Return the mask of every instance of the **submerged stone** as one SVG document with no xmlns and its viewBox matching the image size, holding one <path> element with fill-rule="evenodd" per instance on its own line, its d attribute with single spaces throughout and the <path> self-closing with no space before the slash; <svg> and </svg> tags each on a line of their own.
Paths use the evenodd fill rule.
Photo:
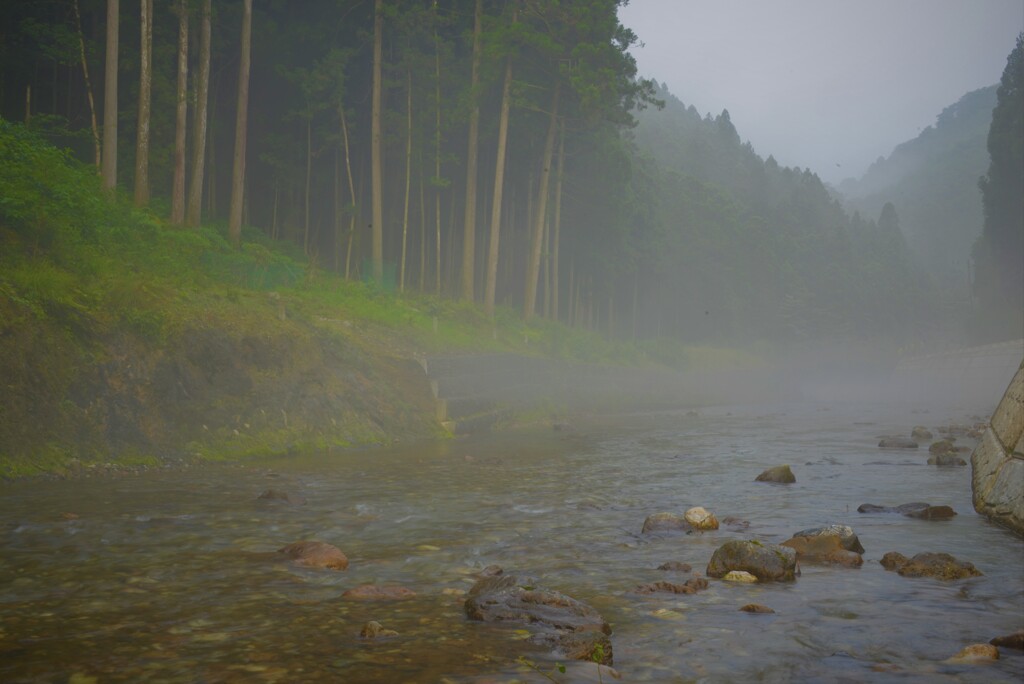
<svg viewBox="0 0 1024 684">
<path fill-rule="evenodd" d="M 900 437 L 883 437 L 878 444 L 878 448 L 895 449 L 919 449 L 919 444 L 915 441 Z"/>
<path fill-rule="evenodd" d="M 953 580 L 984 575 L 971 563 L 958 560 L 950 554 L 942 553 L 920 553 L 909 559 L 898 552 L 887 552 L 879 562 L 887 570 L 895 570 L 899 575 L 907 577 L 932 577 L 944 580 Z"/>
<path fill-rule="evenodd" d="M 306 567 L 339 570 L 345 570 L 348 566 L 348 559 L 342 551 L 333 545 L 324 542 L 305 540 L 290 544 L 277 551 L 292 559 L 295 564 Z"/>
<path fill-rule="evenodd" d="M 533 631 L 529 641 L 553 648 L 568 658 L 578 660 L 596 660 L 605 665 L 612 665 L 611 627 L 591 606 L 559 592 L 539 587 L 535 579 L 525 576 L 504 575 L 480 580 L 472 587 L 464 604 L 465 612 L 470 619 L 486 622 L 508 622 L 526 624 Z"/>
</svg>

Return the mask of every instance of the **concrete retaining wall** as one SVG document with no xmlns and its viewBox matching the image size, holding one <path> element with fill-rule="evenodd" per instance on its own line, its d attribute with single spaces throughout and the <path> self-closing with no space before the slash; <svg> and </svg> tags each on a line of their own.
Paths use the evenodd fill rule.
<svg viewBox="0 0 1024 684">
<path fill-rule="evenodd" d="M 980 513 L 1024 536 L 1024 362 L 1018 369 L 991 419 L 990 427 L 986 429 L 981 440 L 972 455 L 972 489 L 974 508 Z"/>
</svg>

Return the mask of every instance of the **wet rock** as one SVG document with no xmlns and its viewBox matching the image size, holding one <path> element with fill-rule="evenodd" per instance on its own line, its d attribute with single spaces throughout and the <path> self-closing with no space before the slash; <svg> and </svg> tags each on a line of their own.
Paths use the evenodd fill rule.
<svg viewBox="0 0 1024 684">
<path fill-rule="evenodd" d="M 406 588 L 397 586 L 365 585 L 361 585 L 345 591 L 342 595 L 343 598 L 358 600 L 403 600 L 415 597 L 417 593 Z"/>
<path fill-rule="evenodd" d="M 649 516 L 645 519 L 642 530 L 644 534 L 655 531 L 684 530 L 690 530 L 690 524 L 686 521 L 685 517 L 675 513 L 667 512 L 660 512 Z"/>
<path fill-rule="evenodd" d="M 806 529 L 794 534 L 792 539 L 803 538 L 809 540 L 821 538 L 835 538 L 838 542 L 841 548 L 858 553 L 864 553 L 865 549 L 860 542 L 858 537 L 851 527 L 846 525 L 832 524 L 824 526 Z"/>
<path fill-rule="evenodd" d="M 997 648 L 990 644 L 970 644 L 954 655 L 946 662 L 967 664 L 974 663 L 983 663 L 993 661 L 999 659 L 999 653 Z"/>
<path fill-rule="evenodd" d="M 917 442 L 910 439 L 899 437 L 883 437 L 880 441 L 878 445 L 879 448 L 895 449 L 918 449 L 919 445 Z"/>
<path fill-rule="evenodd" d="M 663 592 L 678 594 L 693 594 L 708 587 L 708 581 L 703 578 L 692 578 L 681 584 L 664 581 L 660 581 L 637 586 L 634 592 L 642 594 L 647 594 Z"/>
<path fill-rule="evenodd" d="M 744 612 L 758 614 L 768 614 L 775 613 L 775 611 L 769 607 L 759 604 L 754 604 L 753 603 L 742 606 L 739 610 Z"/>
<path fill-rule="evenodd" d="M 1010 648 L 1020 650 L 1024 650 L 1024 628 L 1012 634 L 993 638 L 989 643 L 997 647 Z"/>
<path fill-rule="evenodd" d="M 363 627 L 360 632 L 360 637 L 366 639 L 372 639 L 399 636 L 397 631 L 386 629 L 378 621 L 368 621 Z"/>
<path fill-rule="evenodd" d="M 953 580 L 984 575 L 973 564 L 963 561 L 959 561 L 948 553 L 920 553 L 909 559 L 897 552 L 888 552 L 883 557 L 880 562 L 886 570 L 896 570 L 901 576 L 910 577 L 933 577 L 944 580 Z"/>
<path fill-rule="evenodd" d="M 488 622 L 510 622 L 527 624 L 534 632 L 529 641 L 555 649 L 569 659 L 590 660 L 597 656 L 601 664 L 612 665 L 611 627 L 591 606 L 559 592 L 539 587 L 534 579 L 526 576 L 504 575 L 480 580 L 471 589 L 464 605 L 467 616 L 473 620 Z"/>
<path fill-rule="evenodd" d="M 742 583 L 756 583 L 758 580 L 756 576 L 748 572 L 744 571 L 732 570 L 722 577 L 723 581 Z"/>
<path fill-rule="evenodd" d="M 782 545 L 794 549 L 797 553 L 797 559 L 801 561 L 843 565 L 849 567 L 858 567 L 862 565 L 863 561 L 861 554 L 842 548 L 839 538 L 826 536 L 813 538 L 801 537 L 795 537 L 781 543 Z"/>
<path fill-rule="evenodd" d="M 911 436 L 912 440 L 921 441 L 933 439 L 933 435 L 930 430 L 923 426 L 916 426 L 912 429 Z"/>
<path fill-rule="evenodd" d="M 760 581 L 794 581 L 796 569 L 796 551 L 789 547 L 752 541 L 731 540 L 719 547 L 714 553 L 707 567 L 706 573 L 708 577 L 720 578 L 734 570 L 749 572 Z"/>
<path fill-rule="evenodd" d="M 342 551 L 333 545 L 324 542 L 305 540 L 290 544 L 278 550 L 278 553 L 282 553 L 293 560 L 295 564 L 306 567 L 339 570 L 345 570 L 348 566 L 348 559 Z"/>
<path fill-rule="evenodd" d="M 686 511 L 684 515 L 685 520 L 693 529 L 702 531 L 711 530 L 715 530 L 719 528 L 719 522 L 715 516 L 702 507 L 693 507 Z"/>
<path fill-rule="evenodd" d="M 722 523 L 734 530 L 738 531 L 746 529 L 750 527 L 750 522 L 745 520 L 730 516 L 723 518 Z"/>
<path fill-rule="evenodd" d="M 754 480 L 760 482 L 787 483 L 793 483 L 797 480 L 791 470 L 789 465 L 781 465 L 765 470 Z"/>
<path fill-rule="evenodd" d="M 909 517 L 928 520 L 948 520 L 958 514 L 949 506 L 945 505 L 933 506 L 925 502 L 913 502 L 893 507 L 889 507 L 870 504 L 863 504 L 857 508 L 859 513 L 897 513 Z"/>
<path fill-rule="evenodd" d="M 658 570 L 666 571 L 689 572 L 692 570 L 692 566 L 689 564 L 677 561 L 669 561 L 658 566 Z"/>
<path fill-rule="evenodd" d="M 487 566 L 477 574 L 481 577 L 492 577 L 501 575 L 505 572 L 501 566 L 494 564 L 492 564 Z"/>
<path fill-rule="evenodd" d="M 293 505 L 301 505 L 307 503 L 303 497 L 295 495 L 291 495 L 284 491 L 273 489 L 267 489 L 258 496 L 257 500 L 267 503 L 279 503 Z"/>
<path fill-rule="evenodd" d="M 955 447 L 952 441 L 947 439 L 944 439 L 933 442 L 929 447 L 929 453 L 933 455 L 943 455 L 955 452 Z"/>
<path fill-rule="evenodd" d="M 955 452 L 930 456 L 927 462 L 929 465 L 946 466 L 963 466 L 967 465 L 966 461 L 961 457 L 957 456 Z"/>
</svg>

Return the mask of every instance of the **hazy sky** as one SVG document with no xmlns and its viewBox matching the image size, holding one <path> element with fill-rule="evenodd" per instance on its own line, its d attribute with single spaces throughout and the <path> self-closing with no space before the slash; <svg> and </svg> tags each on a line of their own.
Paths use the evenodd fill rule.
<svg viewBox="0 0 1024 684">
<path fill-rule="evenodd" d="M 741 138 L 749 140 L 762 158 L 772 153 L 780 164 L 812 168 L 823 180 L 835 183 L 849 176 L 859 177 L 876 158 L 889 155 L 894 146 L 917 136 L 942 110 L 969 91 L 998 82 L 1019 32 L 1024 31 L 1024 0 L 632 0 L 620 13 L 621 22 L 634 30 L 645 46 L 633 49 L 642 75 L 665 83 L 676 97 L 705 114 L 728 109 Z"/>
</svg>

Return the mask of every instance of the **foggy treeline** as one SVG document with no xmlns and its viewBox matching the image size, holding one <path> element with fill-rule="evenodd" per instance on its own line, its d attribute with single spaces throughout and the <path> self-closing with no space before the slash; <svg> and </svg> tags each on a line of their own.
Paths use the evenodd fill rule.
<svg viewBox="0 0 1024 684">
<path fill-rule="evenodd" d="M 232 224 L 237 220 L 304 253 L 316 266 L 391 287 L 474 301 L 490 313 L 497 304 L 627 339 L 668 337 L 689 343 L 885 337 L 913 343 L 968 326 L 972 310 L 1003 311 L 1016 276 L 1010 262 L 993 265 L 992 258 L 1019 243 L 1020 225 L 1004 214 L 1021 197 L 1011 192 L 1013 163 L 998 156 L 1022 135 L 1010 125 L 988 141 L 985 213 L 948 241 L 960 249 L 986 226 L 973 258 L 985 275 L 958 311 L 949 309 L 940 274 L 912 253 L 903 231 L 903 200 L 875 193 L 876 202 L 850 211 L 812 170 L 784 168 L 745 145 L 726 112 L 706 117 L 638 74 L 630 50 L 639 38 L 617 21 L 618 0 L 304 0 L 186 0 L 154 3 L 150 0 L 12 0 L 1 7 L 0 97 L 3 117 L 27 124 L 113 177 L 110 181 L 179 224 Z M 1016 81 L 999 89 L 998 102 L 1020 107 L 1020 43 L 1006 70 Z M 251 69 L 245 79 L 243 39 L 251 5 Z M 117 73 L 116 116 L 102 102 Z M 118 44 L 109 54 L 110 17 L 116 17 Z M 1007 335 L 997 325 L 971 341 Z M 151 60 L 146 58 L 146 25 L 151 26 Z M 257 233 L 241 232 L 243 247 Z"/>
</svg>

